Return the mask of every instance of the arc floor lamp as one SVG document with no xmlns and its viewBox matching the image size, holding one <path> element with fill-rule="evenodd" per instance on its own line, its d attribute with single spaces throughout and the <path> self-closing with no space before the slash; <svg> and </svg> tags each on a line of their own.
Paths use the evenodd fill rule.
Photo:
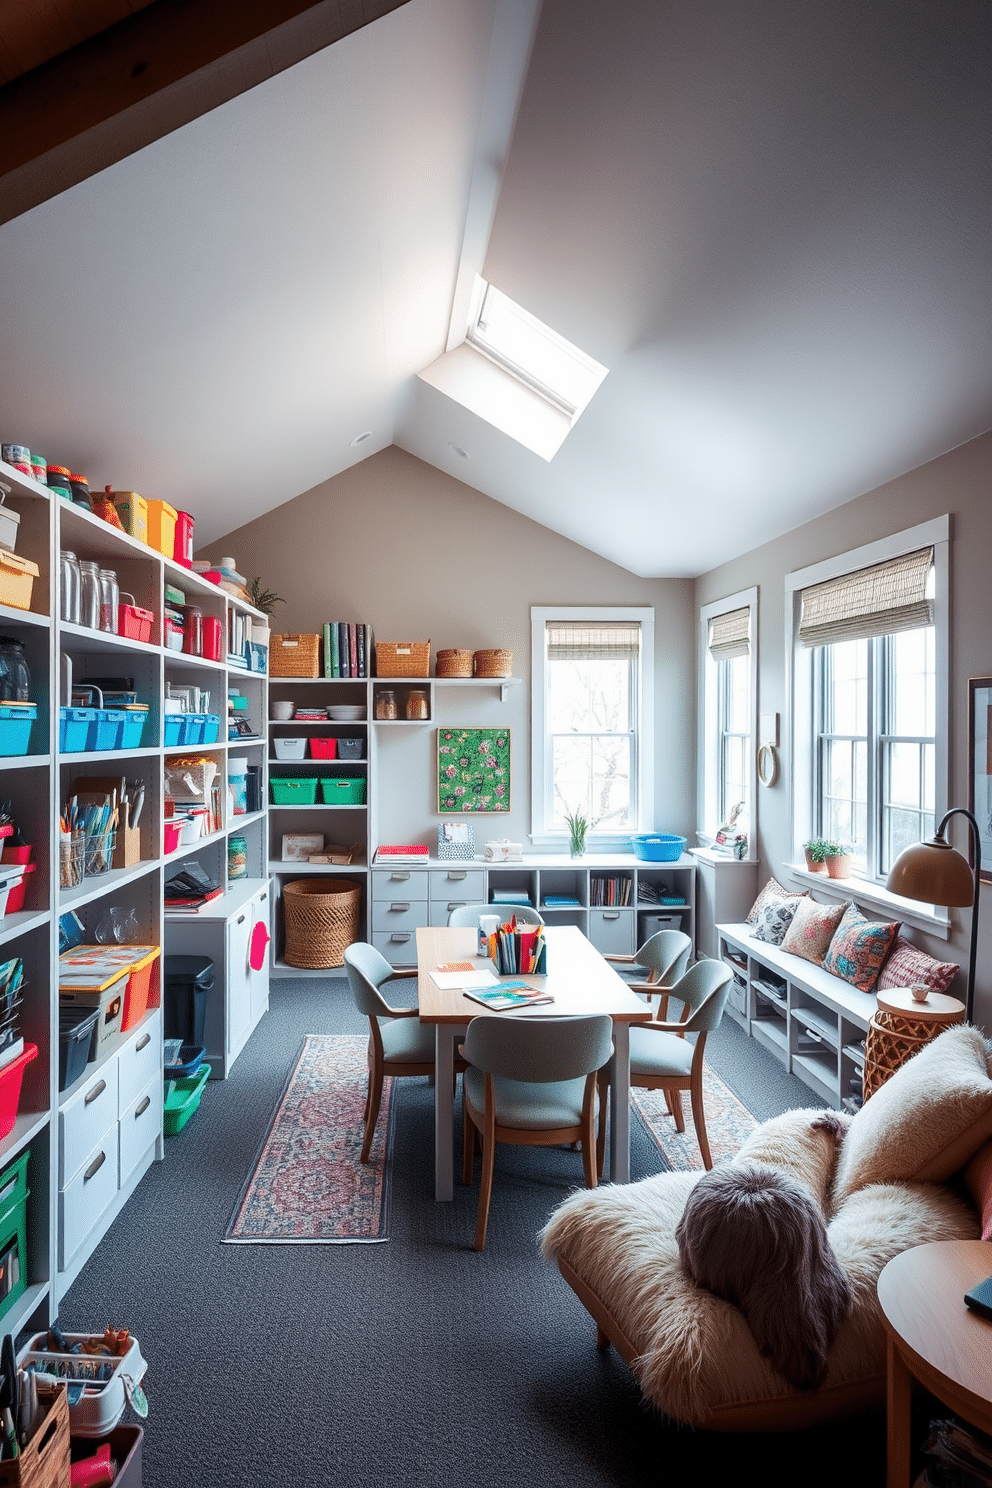
<svg viewBox="0 0 992 1488">
<path fill-rule="evenodd" d="M 970 951 L 966 1008 L 967 1021 L 972 1021 L 977 950 L 981 859 L 980 832 L 975 816 L 965 807 L 952 807 L 943 816 L 933 838 L 905 849 L 896 860 L 887 878 L 887 889 L 903 897 L 944 907 L 972 907 Z M 945 829 L 950 819 L 959 813 L 969 822 L 975 862 L 973 869 L 965 857 L 946 840 Z"/>
</svg>

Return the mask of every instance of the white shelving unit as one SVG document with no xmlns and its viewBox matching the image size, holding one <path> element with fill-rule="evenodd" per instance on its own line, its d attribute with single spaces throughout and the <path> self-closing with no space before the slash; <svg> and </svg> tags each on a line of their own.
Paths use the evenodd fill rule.
<svg viewBox="0 0 992 1488">
<path fill-rule="evenodd" d="M 210 907 L 215 917 L 267 892 L 265 810 L 235 817 L 222 791 L 222 825 L 213 835 L 163 858 L 164 763 L 184 753 L 213 757 L 225 784 L 229 743 L 173 749 L 162 748 L 163 706 L 168 682 L 190 680 L 211 692 L 211 711 L 219 714 L 226 734 L 227 688 L 234 685 L 247 694 L 258 740 L 238 740 L 231 749 L 258 761 L 265 801 L 266 677 L 163 647 L 164 586 L 177 585 L 208 615 L 220 619 L 226 636 L 228 612 L 241 609 L 263 624 L 260 613 L 84 510 L 50 496 L 46 488 L 1 462 L 0 477 L 13 489 L 7 503 L 21 515 L 16 552 L 39 565 L 28 612 L 0 603 L 0 633 L 24 641 L 38 714 L 26 757 L 0 757 L 4 792 L 35 853 L 23 912 L 0 919 L 0 958 L 23 957 L 27 985 L 20 1027 L 26 1040 L 36 1044 L 40 1055 L 25 1071 L 17 1121 L 0 1145 L 0 1171 L 28 1148 L 28 1290 L 2 1318 L 4 1332 L 43 1327 L 56 1315 L 61 1297 L 153 1161 L 162 1155 L 162 961 L 155 962 L 149 1008 L 141 1022 L 65 1091 L 58 1091 L 58 916 L 72 908 L 91 936 L 109 903 L 135 909 L 141 942 L 160 945 L 164 954 L 184 950 L 186 920 L 163 914 L 163 884 L 173 863 L 195 853 L 224 882 L 226 893 Z M 58 883 L 58 817 L 70 785 L 77 778 L 120 774 L 146 786 L 137 862 L 62 889 Z M 67 656 L 75 684 L 99 677 L 128 676 L 149 712 L 139 749 L 58 753 L 59 695 Z M 114 569 L 121 588 L 156 615 L 151 641 L 146 644 L 60 621 L 58 582 L 60 548 Z M 247 838 L 250 880 L 227 885 L 227 842 L 234 832 Z M 256 1023 L 267 1001 L 263 991 L 255 991 L 251 1015 Z"/>
</svg>

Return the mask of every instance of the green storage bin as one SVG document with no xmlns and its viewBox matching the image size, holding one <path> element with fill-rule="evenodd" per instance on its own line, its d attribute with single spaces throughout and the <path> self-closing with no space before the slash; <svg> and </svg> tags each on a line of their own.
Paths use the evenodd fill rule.
<svg viewBox="0 0 992 1488">
<path fill-rule="evenodd" d="M 27 1169 L 31 1153 L 29 1148 L 0 1174 L 0 1320 L 23 1294 L 27 1287 L 28 1258 L 26 1236 L 26 1207 L 29 1190 L 27 1183 Z"/>
<path fill-rule="evenodd" d="M 366 788 L 366 777 L 342 776 L 320 778 L 320 782 L 323 799 L 326 804 L 335 805 L 357 805 L 364 804 Z"/>
<path fill-rule="evenodd" d="M 274 777 L 270 779 L 272 802 L 277 805 L 297 805 L 304 806 L 316 804 L 317 781 L 316 777 L 278 778 Z"/>
<path fill-rule="evenodd" d="M 196 1112 L 205 1085 L 211 1073 L 211 1065 L 203 1063 L 194 1075 L 167 1081 L 163 1115 L 165 1137 L 173 1136 L 180 1132 Z"/>
</svg>

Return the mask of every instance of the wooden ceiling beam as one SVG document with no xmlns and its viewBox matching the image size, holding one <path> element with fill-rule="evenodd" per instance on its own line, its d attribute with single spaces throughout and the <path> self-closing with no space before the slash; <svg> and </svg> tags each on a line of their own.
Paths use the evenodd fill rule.
<svg viewBox="0 0 992 1488">
<path fill-rule="evenodd" d="M 406 0 L 191 0 L 158 0 L 0 88 L 0 223 L 10 219 L 405 4 Z"/>
</svg>

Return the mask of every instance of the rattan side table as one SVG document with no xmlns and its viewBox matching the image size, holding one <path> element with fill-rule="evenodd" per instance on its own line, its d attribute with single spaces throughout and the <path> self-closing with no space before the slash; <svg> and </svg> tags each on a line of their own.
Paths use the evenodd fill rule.
<svg viewBox="0 0 992 1488">
<path fill-rule="evenodd" d="M 945 994 L 930 991 L 925 1002 L 918 1002 L 912 996 L 910 987 L 885 990 L 876 994 L 877 1008 L 871 1019 L 866 1037 L 863 1085 L 863 1096 L 866 1101 L 898 1068 L 947 1027 L 965 1020 L 965 1004 Z"/>
</svg>

